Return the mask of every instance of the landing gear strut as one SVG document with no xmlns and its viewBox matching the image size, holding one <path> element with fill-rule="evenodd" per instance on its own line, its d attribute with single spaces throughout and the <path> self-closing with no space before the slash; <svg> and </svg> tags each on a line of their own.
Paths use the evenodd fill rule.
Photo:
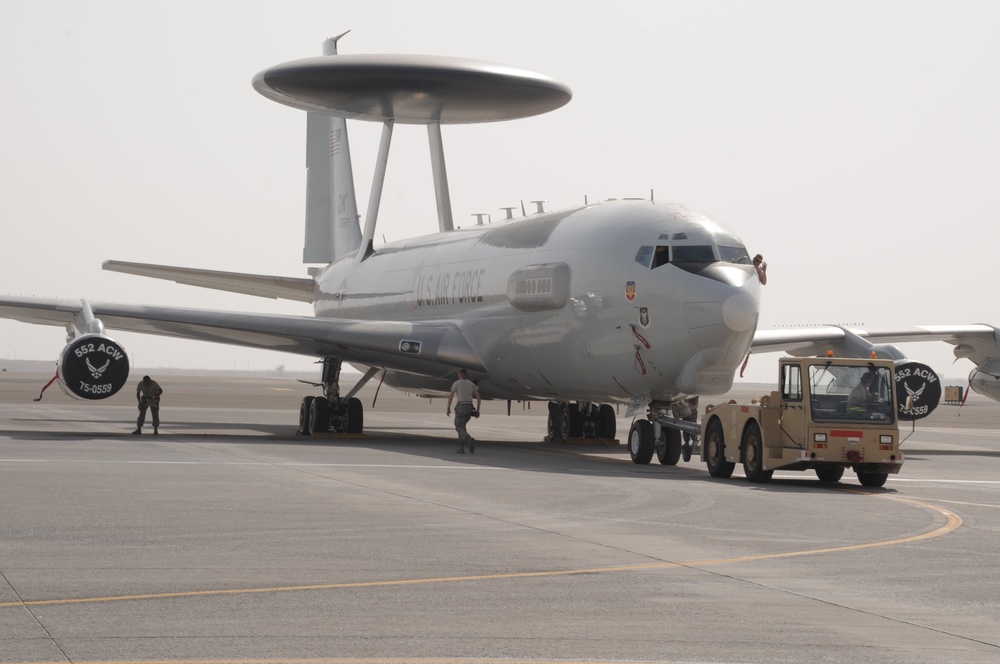
<svg viewBox="0 0 1000 664">
<path fill-rule="evenodd" d="M 338 433 L 349 433 L 360 434 L 363 430 L 363 408 L 361 400 L 353 396 L 378 370 L 374 368 L 368 372 L 347 397 L 341 397 L 339 390 L 339 380 L 342 362 L 336 358 L 327 357 L 323 359 L 323 369 L 322 376 L 323 396 L 308 396 L 303 399 L 300 409 L 298 433 L 304 436 L 332 431 Z"/>
<path fill-rule="evenodd" d="M 661 419 L 677 420 L 682 419 L 693 422 L 690 409 L 678 404 L 654 401 L 649 404 L 649 419 L 636 420 L 632 425 L 629 436 L 629 450 L 632 461 L 637 464 L 649 464 L 654 454 L 661 465 L 677 465 L 683 455 L 685 461 L 690 459 L 692 450 L 691 435 L 680 430 L 661 423 Z M 682 435 L 685 440 L 682 444 Z"/>
</svg>

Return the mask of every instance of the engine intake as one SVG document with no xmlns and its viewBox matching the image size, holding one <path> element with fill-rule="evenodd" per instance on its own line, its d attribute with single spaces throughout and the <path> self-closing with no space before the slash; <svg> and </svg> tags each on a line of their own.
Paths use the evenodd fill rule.
<svg viewBox="0 0 1000 664">
<path fill-rule="evenodd" d="M 1000 360 L 991 360 L 980 365 L 971 371 L 969 377 L 969 381 L 971 389 L 979 394 L 986 396 L 994 400 L 1000 401 Z"/>
<path fill-rule="evenodd" d="M 60 385 L 67 394 L 76 398 L 91 400 L 105 399 L 117 393 L 127 382 L 130 366 L 127 354 L 116 341 L 102 334 L 85 334 L 71 341 L 61 352 L 58 362 L 58 375 Z"/>
</svg>

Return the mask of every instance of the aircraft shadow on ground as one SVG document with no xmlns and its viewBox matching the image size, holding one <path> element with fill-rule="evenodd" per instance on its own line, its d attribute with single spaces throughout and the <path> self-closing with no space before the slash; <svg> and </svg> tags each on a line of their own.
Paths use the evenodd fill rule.
<svg viewBox="0 0 1000 664">
<path fill-rule="evenodd" d="M 476 454 L 456 454 L 456 438 L 418 433 L 406 433 L 388 425 L 367 427 L 368 437 L 298 436 L 295 424 L 269 424 L 238 422 L 219 423 L 173 421 L 163 423 L 156 441 L 161 444 L 182 443 L 194 440 L 223 444 L 258 445 L 292 444 L 335 449 L 360 447 L 471 465 L 545 473 L 638 477 L 651 480 L 738 483 L 753 491 L 793 493 L 828 489 L 849 489 L 892 493 L 893 489 L 869 489 L 850 483 L 820 482 L 811 471 L 804 471 L 802 478 L 774 478 L 770 483 L 753 484 L 740 477 L 722 480 L 709 477 L 703 466 L 687 464 L 668 466 L 658 464 L 640 465 L 632 463 L 624 445 L 575 442 L 553 443 L 544 441 L 540 435 L 538 442 L 478 440 Z M 0 429 L 0 434 L 19 440 L 42 442 L 55 439 L 90 440 L 126 439 L 133 440 L 154 439 L 148 421 L 141 436 L 133 436 L 134 421 L 104 422 L 109 430 L 104 432 L 71 430 L 51 431 Z M 48 419 L 49 423 L 80 424 L 79 419 Z M 435 426 L 407 427 L 411 430 L 442 430 Z M 562 458 L 569 463 L 554 467 L 552 457 Z M 503 456 L 491 455 L 491 450 L 505 450 Z M 921 454 L 946 454 L 946 452 L 921 451 Z M 1000 456 L 1000 452 L 987 452 L 988 456 Z M 510 451 L 521 451 L 525 454 L 510 455 Z M 621 457 L 609 457 L 606 453 L 617 453 Z M 601 452 L 599 457 L 588 452 Z M 248 430 L 260 435 L 247 434 Z"/>
</svg>

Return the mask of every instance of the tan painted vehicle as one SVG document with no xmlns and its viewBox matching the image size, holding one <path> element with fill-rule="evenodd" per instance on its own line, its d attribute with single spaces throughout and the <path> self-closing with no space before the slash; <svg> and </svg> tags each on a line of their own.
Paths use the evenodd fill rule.
<svg viewBox="0 0 1000 664">
<path fill-rule="evenodd" d="M 882 487 L 890 474 L 898 473 L 904 459 L 900 450 L 899 409 L 894 378 L 895 364 L 889 360 L 822 357 L 789 358 L 779 360 L 779 389 L 748 406 L 733 402 L 708 407 L 702 421 L 702 456 L 712 477 L 730 478 L 737 463 L 742 463 L 747 479 L 752 482 L 768 482 L 775 470 L 814 470 L 821 481 L 837 482 L 851 467 L 864 487 Z"/>
</svg>

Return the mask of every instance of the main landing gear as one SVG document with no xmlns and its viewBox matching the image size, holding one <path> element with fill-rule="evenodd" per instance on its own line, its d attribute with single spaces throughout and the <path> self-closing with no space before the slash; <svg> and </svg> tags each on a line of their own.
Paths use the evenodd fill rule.
<svg viewBox="0 0 1000 664">
<path fill-rule="evenodd" d="M 362 434 L 364 422 L 363 406 L 360 400 L 354 396 L 369 379 L 377 373 L 378 368 L 371 368 L 346 397 L 342 397 L 339 392 L 339 379 L 342 363 L 338 358 L 323 358 L 323 369 L 322 378 L 323 396 L 308 396 L 303 399 L 300 409 L 298 433 L 304 436 L 310 436 L 315 433 L 333 432 L 338 433 Z"/>
<path fill-rule="evenodd" d="M 685 462 L 691 459 L 693 446 L 690 435 L 659 423 L 659 418 L 681 415 L 681 419 L 690 420 L 689 412 L 677 412 L 684 409 L 665 402 L 651 402 L 649 409 L 649 419 L 639 419 L 634 422 L 629 433 L 628 444 L 631 460 L 637 464 L 649 464 L 654 454 L 661 465 L 675 466 L 683 456 Z"/>
<path fill-rule="evenodd" d="M 549 440 L 555 442 L 565 442 L 571 438 L 598 438 L 611 440 L 615 438 L 617 421 L 614 408 L 610 405 L 585 402 L 574 403 L 553 401 L 548 403 L 548 418 L 547 431 Z"/>
</svg>

